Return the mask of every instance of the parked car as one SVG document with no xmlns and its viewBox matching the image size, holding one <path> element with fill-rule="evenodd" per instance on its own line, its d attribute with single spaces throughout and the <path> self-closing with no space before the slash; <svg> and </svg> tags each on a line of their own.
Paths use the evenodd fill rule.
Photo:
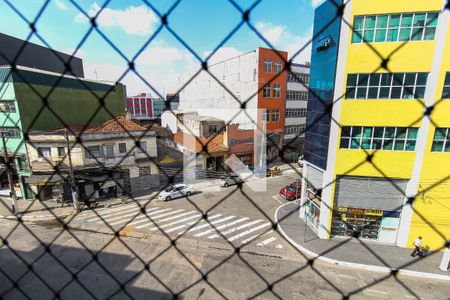
<svg viewBox="0 0 450 300">
<path fill-rule="evenodd" d="M 177 184 L 171 186 L 167 188 L 159 194 L 159 200 L 165 201 L 169 201 L 176 198 L 185 196 L 189 196 L 192 195 L 193 191 L 193 187 L 191 185 L 183 184 Z"/>
<path fill-rule="evenodd" d="M 237 175 L 226 175 L 228 176 L 224 176 L 219 179 L 219 183 L 221 187 L 229 187 L 227 186 L 238 184 L 243 182 L 242 178 Z"/>
<path fill-rule="evenodd" d="M 290 184 L 284 187 L 280 190 L 280 196 L 286 199 L 287 200 L 294 200 L 300 198 L 301 194 L 301 186 L 300 182 L 295 181 Z"/>
</svg>

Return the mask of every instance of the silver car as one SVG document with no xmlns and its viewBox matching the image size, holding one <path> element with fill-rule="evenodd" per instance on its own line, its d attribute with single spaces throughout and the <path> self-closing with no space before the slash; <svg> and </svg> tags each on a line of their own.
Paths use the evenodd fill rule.
<svg viewBox="0 0 450 300">
<path fill-rule="evenodd" d="M 227 186 L 238 184 L 243 182 L 242 178 L 241 178 L 237 175 L 226 175 L 228 176 L 224 176 L 219 179 L 219 183 L 221 187 L 229 187 Z"/>
<path fill-rule="evenodd" d="M 177 184 L 171 186 L 167 188 L 159 194 L 159 200 L 168 201 L 180 197 L 189 196 L 193 194 L 193 188 L 191 185 L 183 184 Z"/>
</svg>

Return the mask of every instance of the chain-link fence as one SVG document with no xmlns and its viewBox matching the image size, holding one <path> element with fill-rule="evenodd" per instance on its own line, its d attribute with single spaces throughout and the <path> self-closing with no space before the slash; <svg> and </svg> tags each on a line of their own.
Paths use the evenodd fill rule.
<svg viewBox="0 0 450 300">
<path fill-rule="evenodd" d="M 24 197 L 27 192 L 32 199 L 26 208 L 11 205 L 7 197 L 1 197 L 2 205 L 18 215 L 17 223 L 8 234 L 2 234 L 2 247 L 10 252 L 29 269 L 18 277 L 11 276 L 9 269 L 0 269 L 6 287 L 0 290 L 5 299 L 11 291 L 18 290 L 24 298 L 34 298 L 28 289 L 19 284 L 31 272 L 50 291 L 49 297 L 56 298 L 74 281 L 89 297 L 98 298 L 92 286 L 79 278 L 91 262 L 96 262 L 117 288 L 109 297 L 134 297 L 127 285 L 144 273 L 161 285 L 165 295 L 151 295 L 157 297 L 177 298 L 196 285 L 203 284 L 217 293 L 217 297 L 229 298 L 208 278 L 215 272 L 221 272 L 220 268 L 236 257 L 265 284 L 264 288 L 249 292 L 246 297 L 268 296 L 282 299 L 275 287 L 307 269 L 311 270 L 333 290 L 344 298 L 357 294 L 387 280 L 393 279 L 413 296 L 421 297 L 398 276 L 398 271 L 423 261 L 413 260 L 401 265 L 393 265 L 365 239 L 370 222 L 363 223 L 347 232 L 351 239 L 334 239 L 333 245 L 313 258 L 296 248 L 292 248 L 305 259 L 305 263 L 288 273 L 273 279 L 266 279 L 242 252 L 248 243 L 235 243 L 239 235 L 230 236 L 234 229 L 215 222 L 213 213 L 227 205 L 227 201 L 236 194 L 266 222 L 260 229 L 265 233 L 278 229 L 283 220 L 298 216 L 303 207 L 297 207 L 274 220 L 272 214 L 245 187 L 237 176 L 224 180 L 223 185 L 236 184 L 236 188 L 227 193 L 212 191 L 220 194 L 220 199 L 205 207 L 198 203 L 194 190 L 188 184 L 181 194 L 196 215 L 185 214 L 186 223 L 177 223 L 169 207 L 161 210 L 153 206 L 164 192 L 163 200 L 170 200 L 176 197 L 173 185 L 188 177 L 205 179 L 230 176 L 230 170 L 222 163 L 217 163 L 217 170 L 185 170 L 186 158 L 180 160 L 180 150 L 168 145 L 163 146 L 176 154 L 167 162 L 158 155 L 153 126 L 132 125 L 125 119 L 120 117 L 110 101 L 121 87 L 116 84 L 98 86 L 79 77 L 69 77 L 82 89 L 89 93 L 94 113 L 84 124 L 74 124 L 71 117 L 59 113 L 62 107 L 56 107 L 52 99 L 53 94 L 60 86 L 67 86 L 67 75 L 74 76 L 74 56 L 94 31 L 110 46 L 110 50 L 119 55 L 129 67 L 116 81 L 120 82 L 130 73 L 145 83 L 149 90 L 164 98 L 138 70 L 136 62 L 145 49 L 153 43 L 164 28 L 197 60 L 198 67 L 191 78 L 176 91 L 178 95 L 201 74 L 206 74 L 230 96 L 241 110 L 206 139 L 201 138 L 189 128 L 184 128 L 201 147 L 189 159 L 217 160 L 215 140 L 238 115 L 244 114 L 251 120 L 256 131 L 265 133 L 265 127 L 245 109 L 251 99 L 263 91 L 264 85 L 245 100 L 238 95 L 210 70 L 210 61 L 216 52 L 244 27 L 249 28 L 282 63 L 282 70 L 267 81 L 267 85 L 290 72 L 294 60 L 338 20 L 342 27 L 346 27 L 378 57 L 379 64 L 370 74 L 392 74 L 392 85 L 400 86 L 420 108 L 419 113 L 407 128 L 412 128 L 426 118 L 435 128 L 442 128 L 446 125 L 434 122 L 433 115 L 446 101 L 442 98 L 427 107 L 418 88 L 405 86 L 405 79 L 390 70 L 390 59 L 408 46 L 422 31 L 413 31 L 411 37 L 392 49 L 387 55 L 374 46 L 359 28 L 354 29 L 352 20 L 347 20 L 345 12 L 350 2 L 327 1 L 334 6 L 335 15 L 303 45 L 298 45 L 298 50 L 287 61 L 252 23 L 252 12 L 264 1 L 256 1 L 246 9 L 234 0 L 227 0 L 241 19 L 204 60 L 171 26 L 170 20 L 182 1 L 177 1 L 165 12 L 159 11 L 151 1 L 142 1 L 160 20 L 160 24 L 135 55 L 128 57 L 112 39 L 98 27 L 97 19 L 112 1 L 105 1 L 92 17 L 78 2 L 70 0 L 71 4 L 90 22 L 90 27 L 68 60 L 55 51 L 54 55 L 64 66 L 64 71 L 51 82 L 50 88 L 42 90 L 17 62 L 27 46 L 25 42 L 12 60 L 0 51 L 0 57 L 8 61 L 9 67 L 1 71 L 3 95 L 13 81 L 19 81 L 28 91 L 21 96 L 37 97 L 41 102 L 34 109 L 35 115 L 27 115 L 27 128 L 17 133 L 3 128 L 4 167 L 3 176 L 8 175 L 12 199 L 17 198 L 11 183 L 22 174 L 45 177 L 40 181 L 23 183 L 34 183 L 37 188 L 20 191 Z M 449 210 L 448 198 L 438 199 L 429 196 L 434 189 L 447 189 L 450 175 L 427 183 L 426 187 L 417 189 L 413 195 L 406 193 L 404 185 L 392 177 L 377 157 L 382 147 L 367 147 L 363 138 L 356 139 L 347 123 L 342 125 L 335 117 L 334 110 L 343 99 L 356 97 L 358 84 L 349 87 L 341 96 L 335 94 L 332 101 L 322 100 L 323 94 L 316 88 L 310 88 L 302 82 L 309 92 L 309 105 L 313 100 L 323 113 L 313 118 L 309 115 L 306 128 L 287 144 L 269 136 L 264 142 L 277 149 L 277 155 L 268 160 L 267 164 L 283 160 L 286 150 L 321 120 L 328 117 L 332 126 L 346 132 L 353 148 L 359 149 L 363 158 L 357 165 L 349 165 L 346 172 L 342 172 L 313 191 L 314 184 L 306 176 L 302 189 L 308 189 L 316 198 L 336 184 L 340 177 L 353 174 L 354 170 L 369 165 L 408 201 L 391 211 L 399 212 L 405 207 L 410 208 L 418 219 L 440 237 L 440 245 L 428 253 L 426 258 L 443 256 L 441 251 L 449 247 L 447 220 L 431 221 L 413 205 L 419 201 L 435 201 L 441 204 L 443 210 Z M 361 287 L 345 291 L 315 267 L 315 261 L 342 247 L 346 247 L 351 242 L 357 244 L 378 260 L 378 264 L 387 268 L 390 272 Z M 211 228 L 205 235 L 220 237 L 234 251 L 213 268 L 205 272 L 198 266 L 195 258 L 184 253 L 178 242 L 200 226 Z M 49 278 L 34 268 L 41 255 L 30 261 L 16 248 L 11 246 L 14 233 L 19 227 L 31 234 L 53 259 L 71 278 L 66 285 L 56 288 L 49 282 Z M 160 257 L 174 250 L 196 271 L 198 278 L 181 289 L 175 290 L 152 269 Z M 102 263 L 98 256 L 114 242 L 118 242 L 143 266 L 140 271 L 124 279 L 111 264 Z M 170 244 L 150 259 L 145 258 L 129 244 L 127 230 L 141 227 L 159 234 L 159 239 Z M 25 213 L 38 201 L 55 219 L 62 231 L 50 240 L 43 240 L 36 228 L 24 221 Z M 77 269 L 67 267 L 61 258 L 53 254 L 52 245 L 64 234 L 68 234 L 81 245 L 81 251 L 88 255 L 85 263 Z M 89 227 L 94 221 L 106 228 L 103 232 L 113 233 L 103 247 L 93 250 L 76 233 L 72 225 L 80 220 L 91 221 L 85 230 L 92 231 Z M 89 139 L 109 131 L 99 128 L 99 119 L 106 120 L 111 119 L 114 124 L 100 126 L 115 126 L 116 134 L 106 138 L 125 141 L 120 156 L 108 155 L 108 149 L 95 148 Z M 52 1 L 46 1 L 34 19 L 29 19 L 10 1 L 4 0 L 11 13 L 17 14 L 31 29 L 27 39 L 35 38 L 48 48 L 52 49 L 38 29 L 39 22 Z M 44 135 L 49 135 L 58 145 L 58 160 L 46 153 L 48 139 L 41 138 L 33 129 L 42 122 L 42 118 L 50 118 L 63 125 L 60 129 L 47 130 Z M 64 219 L 60 219 L 55 208 L 46 199 L 56 183 L 60 184 L 61 203 L 73 201 L 76 213 Z M 47 166 L 47 173 L 39 172 L 38 165 L 30 170 L 29 161 L 21 154 L 24 147 L 29 155 L 35 149 L 38 163 Z M 9 111 L 3 109 L 4 124 L 11 124 L 21 129 L 20 121 Z M 110 207 L 97 199 L 121 196 L 122 205 Z M 78 168 L 77 153 L 83 153 L 91 162 L 91 168 Z M 135 186 L 142 186 L 152 182 L 146 191 L 152 195 L 140 197 L 132 192 Z M 172 99 L 168 99 L 165 110 L 171 113 L 183 124 L 183 119 L 170 105 Z M 129 214 L 127 220 L 122 223 L 112 212 L 112 208 Z M 299 180 L 303 177 L 296 162 L 287 164 Z M 154 216 L 163 216 L 179 228 L 169 227 L 157 220 Z M 80 190 L 79 184 L 87 181 L 94 187 Z M 356 78 L 356 82 L 369 81 L 369 73 L 365 78 Z M 445 132 L 442 139 L 443 147 L 448 138 L 449 133 Z M 436 19 L 445 12 L 445 7 L 439 14 L 433 15 Z"/>
</svg>

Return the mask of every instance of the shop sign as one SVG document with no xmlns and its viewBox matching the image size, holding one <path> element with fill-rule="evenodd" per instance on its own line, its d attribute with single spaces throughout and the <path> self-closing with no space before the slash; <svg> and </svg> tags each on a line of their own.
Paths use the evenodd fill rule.
<svg viewBox="0 0 450 300">
<path fill-rule="evenodd" d="M 383 214 L 384 217 L 388 217 L 399 218 L 400 216 L 400 212 L 396 211 L 384 211 Z"/>
<path fill-rule="evenodd" d="M 376 216 L 383 216 L 383 211 L 381 210 L 377 210 L 367 209 L 364 211 L 365 215 Z"/>
<path fill-rule="evenodd" d="M 338 207 L 338 211 L 341 212 L 347 212 L 347 208 L 345 207 Z"/>
<path fill-rule="evenodd" d="M 364 214 L 364 209 L 352 208 L 348 208 L 348 213 L 355 214 Z"/>
</svg>

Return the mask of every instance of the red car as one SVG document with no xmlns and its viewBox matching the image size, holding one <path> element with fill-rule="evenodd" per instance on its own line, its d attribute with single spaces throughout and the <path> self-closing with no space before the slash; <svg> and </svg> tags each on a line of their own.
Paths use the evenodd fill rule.
<svg viewBox="0 0 450 300">
<path fill-rule="evenodd" d="M 284 187 L 280 190 L 280 196 L 281 196 L 287 200 L 294 200 L 300 198 L 301 194 L 301 183 L 296 181 L 295 181 Z"/>
</svg>

